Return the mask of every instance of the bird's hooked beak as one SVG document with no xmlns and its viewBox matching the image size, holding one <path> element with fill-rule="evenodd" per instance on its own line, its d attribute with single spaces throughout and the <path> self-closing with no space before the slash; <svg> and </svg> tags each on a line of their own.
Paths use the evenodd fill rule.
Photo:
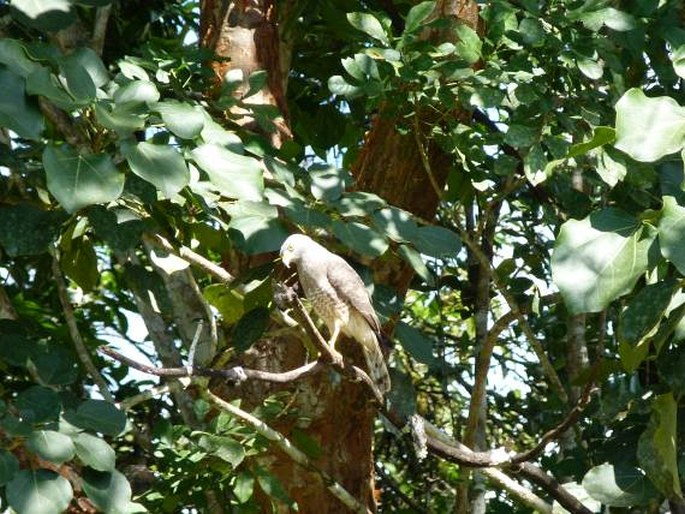
<svg viewBox="0 0 685 514">
<path fill-rule="evenodd" d="M 280 255 L 282 262 L 286 268 L 290 268 L 292 261 L 293 254 L 292 250 L 290 250 L 285 246 L 283 246 L 280 251 Z"/>
</svg>

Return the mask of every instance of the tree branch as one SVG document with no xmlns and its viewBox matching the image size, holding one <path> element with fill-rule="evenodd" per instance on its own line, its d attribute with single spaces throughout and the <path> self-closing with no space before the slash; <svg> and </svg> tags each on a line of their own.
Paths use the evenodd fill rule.
<svg viewBox="0 0 685 514">
<path fill-rule="evenodd" d="M 70 302 L 57 257 L 52 252 L 52 270 L 59 298 L 65 318 L 68 330 L 72 340 L 77 355 L 81 363 L 94 382 L 103 398 L 108 401 L 114 403 L 114 399 L 107 386 L 106 382 L 93 362 L 83 340 L 76 321 L 73 308 Z"/>
<path fill-rule="evenodd" d="M 105 40 L 107 27 L 112 8 L 111 2 L 110 4 L 97 8 L 96 15 L 91 42 L 91 48 L 100 56 L 102 56 Z"/>
</svg>

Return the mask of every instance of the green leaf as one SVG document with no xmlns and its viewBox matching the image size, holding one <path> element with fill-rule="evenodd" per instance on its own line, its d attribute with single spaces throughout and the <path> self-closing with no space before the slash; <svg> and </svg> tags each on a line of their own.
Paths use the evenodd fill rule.
<svg viewBox="0 0 685 514">
<path fill-rule="evenodd" d="M 39 67 L 32 72 L 26 79 L 26 92 L 31 95 L 37 95 L 44 96 L 58 107 L 63 109 L 69 111 L 87 104 L 87 101 L 80 101 L 72 96 L 67 90 L 64 83 L 53 73 L 48 69 L 43 67 Z"/>
<path fill-rule="evenodd" d="M 103 126 L 112 130 L 125 134 L 133 132 L 142 129 L 145 125 L 145 115 L 132 112 L 129 109 L 118 106 L 112 102 L 101 101 L 94 104 L 94 109 L 97 120 Z"/>
<path fill-rule="evenodd" d="M 504 138 L 504 142 L 516 148 L 521 148 L 533 145 L 538 140 L 538 132 L 536 129 L 526 126 L 513 124 L 509 128 Z"/>
<path fill-rule="evenodd" d="M 588 141 L 576 144 L 571 146 L 568 152 L 568 157 L 576 157 L 584 154 L 596 148 L 604 145 L 613 143 L 616 138 L 616 131 L 610 127 L 598 126 L 600 127 L 594 127 L 592 138 Z"/>
<path fill-rule="evenodd" d="M 437 360 L 433 353 L 433 347 L 434 343 L 432 339 L 428 337 L 419 330 L 403 322 L 399 322 L 395 328 L 394 335 L 406 351 L 417 361 L 431 366 L 436 364 Z"/>
<path fill-rule="evenodd" d="M 48 189 L 68 212 L 73 213 L 81 208 L 92 204 L 109 202 L 117 199 L 123 191 L 124 183 L 124 175 L 116 169 L 108 154 L 81 155 L 66 145 L 61 147 L 47 146 L 43 153 L 43 163 L 46 172 Z"/>
<path fill-rule="evenodd" d="M 110 80 L 110 75 L 101 59 L 95 51 L 87 47 L 79 47 L 69 54 L 63 61 L 69 63 L 67 67 L 73 67 L 77 65 L 83 69 L 87 73 L 95 87 L 99 88 L 107 84 Z"/>
<path fill-rule="evenodd" d="M 227 325 L 231 325 L 238 321 L 244 313 L 243 300 L 237 292 L 223 284 L 212 284 L 203 289 L 203 295 L 210 304 L 218 310 L 223 322 Z"/>
<path fill-rule="evenodd" d="M 349 248 L 358 253 L 374 257 L 381 256 L 388 250 L 389 244 L 383 235 L 377 231 L 359 222 L 346 222 L 339 220 L 334 220 L 332 227 L 332 231 L 336 238 L 337 238 Z"/>
<path fill-rule="evenodd" d="M 86 292 L 94 290 L 98 283 L 99 275 L 95 250 L 89 238 L 82 237 L 77 240 L 73 241 L 64 249 L 60 253 L 60 264 L 62 269 L 70 279 L 71 279 Z"/>
<path fill-rule="evenodd" d="M 25 83 L 23 79 L 6 69 L 0 69 L 0 89 L 4 92 L 0 97 L 0 125 L 14 131 L 22 137 L 38 141 L 44 128 L 43 117 L 36 105 L 28 101 L 25 95 Z"/>
<path fill-rule="evenodd" d="M 35 367 L 37 373 L 43 383 L 53 386 L 66 385 L 74 383 L 79 375 L 79 368 L 72 352 L 62 345 L 51 341 L 45 344 L 41 343 L 31 352 L 30 361 Z"/>
<path fill-rule="evenodd" d="M 681 107 L 673 98 L 666 96 L 651 98 L 646 97 L 640 89 L 634 88 L 626 92 L 616 104 L 616 142 L 615 146 L 636 160 L 644 162 L 653 162 L 665 156 L 681 150 L 685 144 L 685 108 Z"/>
<path fill-rule="evenodd" d="M 461 251 L 461 240 L 457 234 L 451 230 L 440 226 L 425 226 L 418 228 L 417 237 L 414 241 L 416 248 L 423 254 L 438 258 L 454 258 Z"/>
<path fill-rule="evenodd" d="M 231 238 L 240 249 L 250 255 L 267 252 L 277 251 L 282 243 L 289 234 L 278 218 L 278 212 L 277 208 L 267 204 L 247 201 L 241 201 L 225 208 L 231 217 L 228 227 Z"/>
<path fill-rule="evenodd" d="M 590 512 L 595 513 L 599 513 L 602 507 L 600 503 L 591 497 L 581 484 L 574 482 L 568 482 L 561 485 L 566 492 L 572 496 L 584 506 Z M 555 501 L 552 506 L 552 514 L 568 514 L 568 511 Z"/>
<path fill-rule="evenodd" d="M 614 507 L 631 507 L 645 505 L 657 499 L 657 492 L 646 478 L 643 472 L 637 468 L 626 466 L 615 466 L 608 463 L 604 463 L 589 470 L 583 479 L 582 485 L 591 497 L 607 506 Z"/>
<path fill-rule="evenodd" d="M 131 169 L 135 174 L 154 185 L 166 199 L 174 196 L 189 183 L 190 175 L 187 164 L 179 152 L 171 146 L 154 144 L 146 142 L 141 142 L 133 146 L 125 149 L 125 155 Z"/>
<path fill-rule="evenodd" d="M 672 196 L 665 196 L 663 199 L 663 207 L 658 227 L 659 243 L 662 255 L 671 262 L 678 270 L 681 274 L 685 274 L 685 207 L 680 206 Z"/>
<path fill-rule="evenodd" d="M 481 57 L 482 42 L 476 31 L 466 24 L 458 24 L 455 31 L 459 41 L 456 46 L 456 50 L 459 56 L 465 60 L 468 64 L 472 64 L 478 61 Z"/>
<path fill-rule="evenodd" d="M 625 341 L 631 345 L 635 345 L 657 326 L 663 317 L 666 310 L 669 306 L 676 285 L 673 280 L 666 280 L 656 283 L 647 285 L 634 297 L 629 301 L 626 307 L 620 314 L 618 334 L 620 340 Z"/>
<path fill-rule="evenodd" d="M 87 466 L 99 471 L 109 471 L 113 470 L 115 466 L 116 454 L 110 445 L 102 439 L 87 433 L 79 433 L 72 437 L 76 453 L 79 459 Z"/>
<path fill-rule="evenodd" d="M 613 300 L 631 291 L 637 280 L 647 269 L 649 252 L 654 240 L 654 234 L 643 228 L 635 218 L 615 208 L 607 208 L 592 214 L 583 220 L 570 220 L 564 223 L 557 238 L 551 261 L 553 281 L 559 289 L 571 313 L 594 312 L 602 311 Z"/>
<path fill-rule="evenodd" d="M 375 194 L 364 192 L 356 191 L 354 192 L 344 193 L 338 200 L 332 203 L 339 213 L 347 217 L 355 216 L 359 217 L 363 217 L 387 205 L 387 202 Z"/>
<path fill-rule="evenodd" d="M 125 251 L 135 247 L 140 240 L 142 233 L 145 228 L 144 222 L 137 219 L 131 219 L 125 215 L 130 214 L 128 211 L 122 210 L 113 211 L 100 206 L 95 206 L 88 210 L 88 219 L 97 236 L 101 238 L 105 241 L 116 251 Z"/>
<path fill-rule="evenodd" d="M 54 32 L 67 27 L 73 23 L 76 19 L 72 10 L 72 6 L 70 0 L 13 0 L 10 7 L 14 16 L 22 22 L 40 30 Z"/>
<path fill-rule="evenodd" d="M 0 487 L 11 481 L 19 470 L 19 462 L 13 454 L 4 449 L 0 449 Z"/>
<path fill-rule="evenodd" d="M 88 103 L 94 100 L 96 95 L 96 86 L 90 74 L 78 58 L 78 54 L 74 55 L 71 54 L 64 58 L 60 59 L 59 65 L 61 78 L 62 76 L 66 82 L 67 88 L 76 101 L 80 103 Z"/>
<path fill-rule="evenodd" d="M 24 46 L 20 41 L 8 38 L 2 38 L 0 41 L 0 62 L 6 66 L 10 72 L 23 78 L 25 78 L 37 69 L 42 66 L 29 57 Z"/>
<path fill-rule="evenodd" d="M 404 31 L 406 33 L 410 33 L 415 31 L 421 27 L 423 23 L 434 11 L 436 3 L 435 1 L 424 1 L 412 7 L 407 14 Z"/>
<path fill-rule="evenodd" d="M 145 104 L 149 106 L 156 103 L 160 99 L 160 94 L 154 84 L 146 80 L 134 80 L 115 90 L 113 97 L 116 104 L 121 105 L 129 104 L 138 105 Z"/>
<path fill-rule="evenodd" d="M 53 471 L 42 469 L 36 471 L 28 470 L 20 471 L 6 487 L 6 494 L 8 505 L 18 513 L 25 514 L 60 514 L 66 510 L 73 496 L 73 490 L 68 480 Z"/>
<path fill-rule="evenodd" d="M 246 471 L 242 471 L 236 475 L 233 487 L 233 492 L 238 500 L 239 503 L 245 503 L 252 497 L 254 489 L 254 476 Z"/>
<path fill-rule="evenodd" d="M 61 464 L 72 459 L 75 453 L 75 447 L 70 437 L 61 433 L 50 430 L 36 430 L 31 435 L 27 441 L 28 448 L 42 458 L 49 461 L 57 464 Z"/>
<path fill-rule="evenodd" d="M 363 88 L 349 83 L 340 75 L 333 75 L 328 80 L 327 84 L 329 89 L 332 94 L 346 97 L 350 99 L 356 98 L 364 94 Z"/>
<path fill-rule="evenodd" d="M 195 162 L 208 174 L 209 179 L 223 196 L 244 200 L 258 201 L 262 199 L 264 187 L 263 173 L 256 159 L 241 155 L 228 150 L 221 146 L 213 144 L 205 144 L 198 147 L 190 153 Z"/>
<path fill-rule="evenodd" d="M 672 390 L 674 394 L 681 398 L 685 391 L 685 345 L 681 344 L 676 344 L 669 347 L 659 353 L 657 364 L 657 368 L 659 375 L 665 384 Z"/>
<path fill-rule="evenodd" d="M 375 226 L 391 239 L 398 242 L 413 242 L 417 240 L 419 228 L 409 212 L 392 206 L 388 206 L 373 213 L 371 218 Z"/>
<path fill-rule="evenodd" d="M 331 203 L 337 201 L 342 195 L 349 181 L 349 175 L 345 170 L 328 165 L 323 166 L 312 166 L 309 171 L 309 176 L 311 180 L 310 190 L 312 194 L 317 200 L 321 200 L 327 203 Z"/>
<path fill-rule="evenodd" d="M 357 29 L 382 42 L 388 44 L 389 42 L 387 34 L 380 21 L 376 17 L 368 13 L 354 12 L 347 14 L 347 19 L 350 24 Z"/>
<path fill-rule="evenodd" d="M 209 434 L 203 434 L 198 441 L 198 445 L 209 454 L 217 457 L 229 463 L 234 468 L 238 467 L 245 457 L 245 451 L 243 447 L 239 442 L 232 438 L 228 437 Z"/>
<path fill-rule="evenodd" d="M 111 403 L 103 400 L 99 400 L 89 399 L 80 404 L 75 412 L 69 412 L 65 416 L 69 422 L 81 428 L 98 432 L 108 435 L 116 436 L 122 433 L 126 425 L 126 415 Z"/>
<path fill-rule="evenodd" d="M 21 203 L 14 206 L 0 207 L 0 244 L 9 256 L 38 255 L 47 251 L 50 245 L 58 236 L 62 217 L 57 213 L 42 210 L 32 205 Z"/>
<path fill-rule="evenodd" d="M 669 499 L 682 499 L 682 494 L 678 472 L 676 443 L 678 439 L 677 424 L 677 403 L 671 392 L 656 397 L 653 402 L 651 415 L 648 426 L 640 437 L 638 442 L 637 455 L 640 465 L 656 488 Z"/>
<path fill-rule="evenodd" d="M 257 467 L 256 472 L 257 480 L 260 487 L 267 495 L 286 504 L 291 510 L 298 510 L 295 505 L 297 505 L 288 495 L 279 479 L 261 467 Z"/>
<path fill-rule="evenodd" d="M 267 328 L 270 316 L 269 308 L 261 307 L 257 307 L 244 314 L 236 324 L 233 329 L 231 334 L 231 338 L 233 345 L 239 353 L 248 349 L 252 344 L 260 339 Z"/>
<path fill-rule="evenodd" d="M 414 270 L 428 285 L 433 286 L 435 283 L 435 278 L 426 265 L 418 252 L 406 244 L 400 244 L 398 247 L 398 253 L 405 261 L 411 265 Z"/>
<path fill-rule="evenodd" d="M 46 387 L 35 385 L 25 390 L 19 394 L 16 400 L 15 405 L 19 412 L 22 419 L 34 423 L 46 422 L 56 420 L 59 415 L 61 406 L 59 397 L 57 393 L 51 389 Z"/>
<path fill-rule="evenodd" d="M 205 114 L 202 108 L 175 101 L 165 101 L 157 104 L 155 108 L 161 115 L 164 122 L 168 129 L 177 136 L 183 139 L 193 139 L 199 135 L 202 131 L 204 126 Z"/>
<path fill-rule="evenodd" d="M 582 74 L 588 78 L 592 80 L 597 80 L 601 79 L 604 73 L 604 68 L 601 62 L 591 58 L 587 57 L 582 57 L 577 59 L 577 65 Z"/>
<path fill-rule="evenodd" d="M 639 367 L 642 362 L 646 359 L 649 354 L 650 343 L 650 339 L 641 339 L 635 346 L 622 340 L 619 344 L 618 351 L 622 366 L 626 372 L 631 373 L 635 372 Z"/>
<path fill-rule="evenodd" d="M 124 514 L 137 511 L 131 507 L 131 500 L 132 492 L 130 484 L 124 475 L 115 469 L 106 472 L 87 469 L 82 473 L 83 481 L 83 488 L 86 494 L 98 510 L 108 514 Z"/>
</svg>

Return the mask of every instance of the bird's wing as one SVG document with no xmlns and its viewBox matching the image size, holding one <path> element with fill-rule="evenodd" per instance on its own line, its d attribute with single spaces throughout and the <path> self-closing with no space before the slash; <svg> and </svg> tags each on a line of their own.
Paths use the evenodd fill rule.
<svg viewBox="0 0 685 514">
<path fill-rule="evenodd" d="M 336 258 L 330 260 L 327 266 L 327 278 L 340 298 L 362 315 L 376 333 L 380 335 L 380 323 L 371 302 L 370 297 L 363 282 L 359 276 L 349 264 L 339 256 L 335 256 Z"/>
</svg>

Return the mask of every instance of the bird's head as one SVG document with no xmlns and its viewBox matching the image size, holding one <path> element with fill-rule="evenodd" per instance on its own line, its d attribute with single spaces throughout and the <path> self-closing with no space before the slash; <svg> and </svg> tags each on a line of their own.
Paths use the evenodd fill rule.
<svg viewBox="0 0 685 514">
<path fill-rule="evenodd" d="M 288 268 L 290 267 L 291 263 L 296 262 L 301 258 L 303 254 L 307 249 L 317 245 L 312 239 L 305 235 L 301 234 L 293 234 L 288 237 L 281 246 L 280 252 L 280 256 L 284 265 Z"/>
</svg>

